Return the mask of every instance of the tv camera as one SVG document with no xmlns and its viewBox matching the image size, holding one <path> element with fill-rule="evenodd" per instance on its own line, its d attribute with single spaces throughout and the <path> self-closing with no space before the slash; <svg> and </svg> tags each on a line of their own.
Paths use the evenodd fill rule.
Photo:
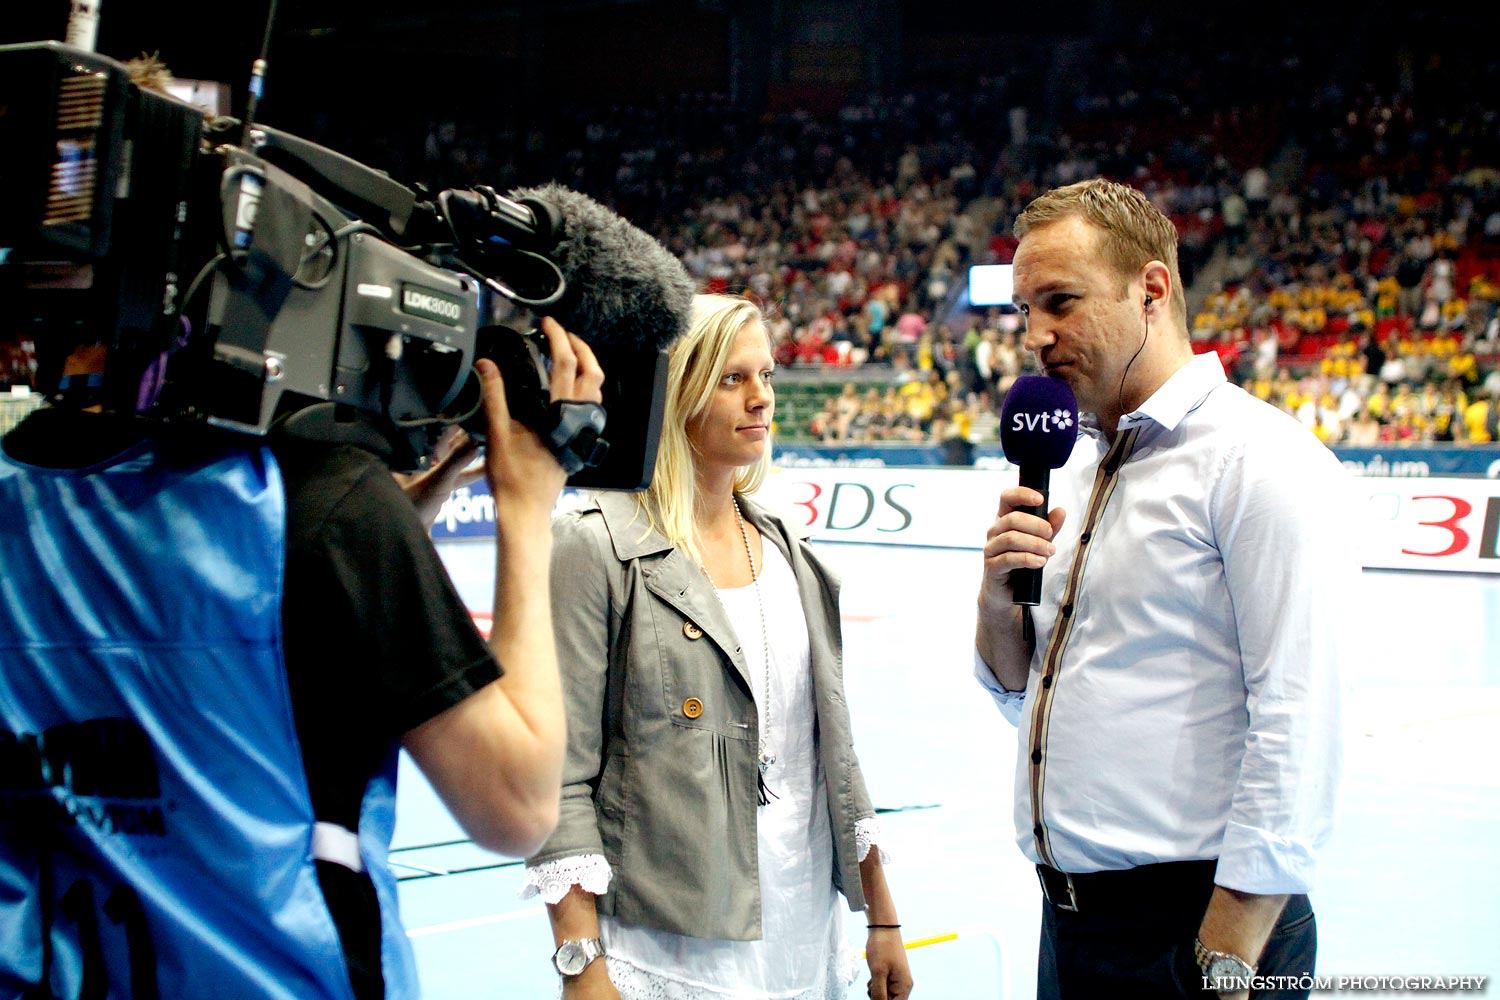
<svg viewBox="0 0 1500 1000">
<path fill-rule="evenodd" d="M 331 149 L 265 126 L 206 116 L 185 102 L 132 83 L 125 67 L 110 58 L 55 42 L 0 46 L 0 307 L 37 345 L 39 383 L 49 397 L 170 424 L 203 425 L 260 436 L 283 424 L 301 434 L 353 441 L 380 451 L 397 471 L 424 466 L 443 427 L 457 422 L 479 435 L 484 427 L 474 360 L 490 356 L 502 369 L 512 414 L 547 441 L 578 487 L 637 490 L 650 484 L 665 403 L 666 346 L 684 330 L 694 288 L 682 265 L 652 238 L 588 197 L 555 184 L 501 195 L 488 187 L 447 190 L 430 197 Z M 593 347 L 606 374 L 602 406 L 550 401 L 545 338 L 529 326 L 540 315 L 550 315 Z M 107 347 L 106 378 L 66 375 L 62 363 L 78 346 Z"/>
</svg>

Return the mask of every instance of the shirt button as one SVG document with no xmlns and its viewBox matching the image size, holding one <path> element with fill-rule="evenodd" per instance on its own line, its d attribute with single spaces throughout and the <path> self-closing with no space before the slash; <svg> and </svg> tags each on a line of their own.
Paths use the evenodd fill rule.
<svg viewBox="0 0 1500 1000">
<path fill-rule="evenodd" d="M 1082 545 L 1086 544 L 1090 541 L 1091 537 L 1091 532 L 1084 532 L 1080 538 L 1080 544 Z"/>
<path fill-rule="evenodd" d="M 1073 606 L 1070 602 L 1062 607 L 1060 612 L 1063 617 L 1070 617 L 1073 611 Z"/>
<path fill-rule="evenodd" d="M 1053 679 L 1051 675 L 1047 675 L 1042 678 L 1042 686 L 1045 688 L 1051 688 Z"/>
<path fill-rule="evenodd" d="M 702 637 L 703 631 L 694 623 L 690 621 L 684 623 L 682 631 L 685 636 L 690 640 L 696 640 Z"/>
<path fill-rule="evenodd" d="M 684 701 L 682 708 L 683 714 L 689 719 L 696 719 L 701 716 L 703 709 L 703 704 L 698 698 L 689 698 Z"/>
<path fill-rule="evenodd" d="M 1039 764 L 1042 762 L 1043 756 L 1041 749 L 1035 749 L 1031 755 L 1031 760 L 1033 764 Z"/>
<path fill-rule="evenodd" d="M 1041 824 L 1036 824 L 1033 828 L 1033 833 L 1036 838 L 1040 839 L 1043 835 L 1043 829 Z"/>
</svg>

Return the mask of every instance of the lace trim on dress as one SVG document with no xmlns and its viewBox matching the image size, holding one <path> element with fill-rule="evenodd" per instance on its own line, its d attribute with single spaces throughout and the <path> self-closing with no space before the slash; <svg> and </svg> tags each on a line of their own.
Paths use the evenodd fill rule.
<svg viewBox="0 0 1500 1000">
<path fill-rule="evenodd" d="M 546 904 L 557 904 L 575 884 L 594 895 L 603 895 L 608 889 L 612 874 L 611 868 L 603 855 L 590 854 L 557 859 L 527 869 L 525 880 L 518 894 L 522 900 L 540 895 Z"/>
<path fill-rule="evenodd" d="M 857 854 L 857 859 L 862 862 L 867 857 L 872 846 L 878 844 L 881 839 L 881 832 L 878 818 L 871 817 L 857 821 L 855 831 Z M 890 858 L 884 847 L 880 847 L 878 856 L 882 865 L 889 864 Z"/>
<path fill-rule="evenodd" d="M 609 978 L 625 1000 L 743 1000 L 751 995 L 741 991 L 727 990 L 677 981 L 640 968 L 617 956 L 607 956 Z M 858 956 L 849 949 L 838 949 L 842 953 L 829 956 L 826 985 L 794 993 L 775 993 L 772 1000 L 844 1000 L 858 973 Z"/>
</svg>

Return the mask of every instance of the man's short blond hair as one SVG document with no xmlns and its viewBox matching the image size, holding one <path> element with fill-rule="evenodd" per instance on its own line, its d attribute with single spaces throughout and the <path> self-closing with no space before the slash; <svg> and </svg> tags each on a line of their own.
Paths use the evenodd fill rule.
<svg viewBox="0 0 1500 1000">
<path fill-rule="evenodd" d="M 1140 190 L 1102 178 L 1094 178 L 1048 191 L 1032 201 L 1018 217 L 1013 228 L 1018 241 L 1034 230 L 1076 215 L 1101 230 L 1100 248 L 1106 260 L 1128 284 L 1149 261 L 1160 260 L 1169 268 L 1175 291 L 1172 306 L 1178 319 L 1186 326 L 1186 300 L 1178 263 L 1178 232 L 1174 224 L 1155 207 Z"/>
</svg>

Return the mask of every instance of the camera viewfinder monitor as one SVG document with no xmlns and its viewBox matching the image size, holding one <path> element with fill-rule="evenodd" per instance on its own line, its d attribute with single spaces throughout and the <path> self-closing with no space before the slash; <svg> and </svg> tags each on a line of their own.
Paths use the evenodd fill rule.
<svg viewBox="0 0 1500 1000">
<path fill-rule="evenodd" d="M 969 303 L 974 306 L 1008 306 L 1012 304 L 1013 290 L 1013 265 L 1009 264 L 974 265 L 969 269 Z"/>
</svg>

